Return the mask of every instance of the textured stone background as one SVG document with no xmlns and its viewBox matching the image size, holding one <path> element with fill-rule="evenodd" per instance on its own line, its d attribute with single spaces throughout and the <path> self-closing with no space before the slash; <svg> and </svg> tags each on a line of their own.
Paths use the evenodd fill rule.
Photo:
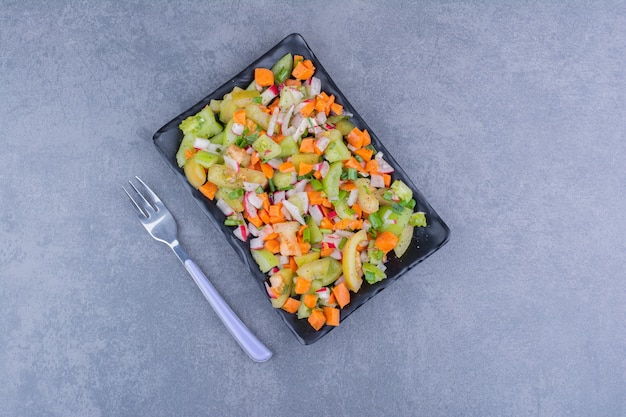
<svg viewBox="0 0 626 417">
<path fill-rule="evenodd" d="M 291 416 L 495 416 L 626 415 L 626 5 L 622 2 L 522 2 L 275 2 L 64 1 L 44 2 L 2 0 L 0 9 L 0 416 Z M 214 229 L 151 145 L 152 134 L 163 124 L 193 104 L 293 31 L 302 34 L 345 94 L 453 230 L 448 245 L 375 298 L 317 344 L 301 347 L 269 305 L 241 264 Z M 170 251 L 150 239 L 135 218 L 121 187 L 132 175 L 140 175 L 159 192 L 179 221 L 181 241 L 243 320 L 275 353 L 269 363 L 253 364 L 236 345 Z"/>
</svg>

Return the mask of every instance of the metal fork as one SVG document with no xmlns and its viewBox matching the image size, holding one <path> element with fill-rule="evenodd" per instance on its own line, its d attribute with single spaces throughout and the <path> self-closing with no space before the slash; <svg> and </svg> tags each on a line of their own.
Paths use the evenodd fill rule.
<svg viewBox="0 0 626 417">
<path fill-rule="evenodd" d="M 141 184 L 142 192 L 129 180 L 130 185 L 138 197 L 134 199 L 127 189 L 122 187 L 132 203 L 142 224 L 151 236 L 156 240 L 167 244 L 173 251 L 192 277 L 211 306 L 241 347 L 253 361 L 262 362 L 269 360 L 272 355 L 271 351 L 260 341 L 252 333 L 232 310 L 177 240 L 177 227 L 175 219 L 161 200 L 140 178 L 136 176 L 137 181 Z"/>
</svg>

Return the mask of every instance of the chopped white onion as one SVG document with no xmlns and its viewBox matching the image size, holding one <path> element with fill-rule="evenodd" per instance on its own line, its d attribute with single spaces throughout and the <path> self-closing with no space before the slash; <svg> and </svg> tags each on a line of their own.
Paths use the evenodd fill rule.
<svg viewBox="0 0 626 417">
<path fill-rule="evenodd" d="M 370 184 L 372 187 L 379 188 L 383 188 L 385 187 L 384 178 L 382 175 L 376 174 L 372 174 L 371 177 Z"/>
<path fill-rule="evenodd" d="M 278 169 L 278 167 L 284 162 L 279 158 L 273 158 L 267 161 L 268 166 L 269 164 L 272 168 L 277 169 Z"/>
<path fill-rule="evenodd" d="M 246 191 L 249 192 L 257 191 L 256 190 L 262 185 L 258 183 L 246 182 L 244 181 L 243 183 L 245 192 Z"/>
<path fill-rule="evenodd" d="M 331 258 L 338 260 L 342 260 L 342 251 L 338 249 L 335 249 L 330 255 Z"/>
<path fill-rule="evenodd" d="M 264 248 L 264 242 L 261 238 L 257 237 L 250 239 L 250 249 L 255 250 L 259 250 Z"/>
<path fill-rule="evenodd" d="M 319 78 L 315 77 L 311 77 L 310 82 L 309 91 L 309 95 L 310 97 L 314 97 L 320 94 L 321 92 L 321 81 Z"/>
<path fill-rule="evenodd" d="M 319 225 L 321 221 L 324 217 L 324 213 L 319 205 L 314 205 L 309 208 L 309 213 L 313 219 L 317 226 L 318 225 Z"/>
<path fill-rule="evenodd" d="M 285 200 L 281 203 L 283 203 L 283 208 L 286 208 L 291 215 L 291 217 L 300 223 L 300 224 L 304 225 L 306 224 L 297 206 L 287 200 Z"/>
<path fill-rule="evenodd" d="M 352 190 L 351 190 L 349 195 L 347 201 L 348 206 L 353 206 L 356 202 L 358 198 L 358 189 L 354 189 Z"/>
<path fill-rule="evenodd" d="M 272 116 L 270 119 L 268 126 L 267 132 L 267 136 L 271 137 L 275 134 L 274 133 L 277 123 L 277 121 L 279 113 L 279 108 L 275 107 L 273 111 Z"/>
<path fill-rule="evenodd" d="M 264 239 L 271 234 L 274 233 L 273 227 L 270 225 L 264 225 L 259 231 L 259 238 Z"/>
</svg>

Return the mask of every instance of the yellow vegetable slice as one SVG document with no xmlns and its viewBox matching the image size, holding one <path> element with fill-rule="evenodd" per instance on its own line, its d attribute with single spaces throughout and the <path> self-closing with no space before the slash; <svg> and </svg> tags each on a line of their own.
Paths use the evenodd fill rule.
<svg viewBox="0 0 626 417">
<path fill-rule="evenodd" d="M 360 258 L 360 254 L 357 249 L 358 245 L 362 242 L 367 240 L 367 235 L 364 229 L 351 236 L 347 241 L 343 249 L 342 267 L 345 280 L 347 285 L 350 290 L 356 293 L 360 288 L 363 280 L 362 277 L 362 271 Z"/>
</svg>

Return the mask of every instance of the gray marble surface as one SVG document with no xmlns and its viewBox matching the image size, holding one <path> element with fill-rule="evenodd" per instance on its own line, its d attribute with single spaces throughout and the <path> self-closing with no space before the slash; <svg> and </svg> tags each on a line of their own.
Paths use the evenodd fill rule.
<svg viewBox="0 0 626 417">
<path fill-rule="evenodd" d="M 626 5 L 622 2 L 475 2 L 214 2 L 2 1 L 0 7 L 0 415 L 7 416 L 588 416 L 626 416 Z M 301 33 L 345 94 L 452 229 L 450 243 L 352 315 L 343 325 L 312 346 L 301 346 L 270 307 L 246 271 L 155 150 L 150 138 L 159 127 L 192 105 L 293 31 Z M 138 174 L 159 192 L 179 221 L 181 241 L 242 319 L 275 353 L 269 363 L 255 364 L 239 349 L 168 248 L 150 239 L 134 216 L 120 186 Z"/>
</svg>

